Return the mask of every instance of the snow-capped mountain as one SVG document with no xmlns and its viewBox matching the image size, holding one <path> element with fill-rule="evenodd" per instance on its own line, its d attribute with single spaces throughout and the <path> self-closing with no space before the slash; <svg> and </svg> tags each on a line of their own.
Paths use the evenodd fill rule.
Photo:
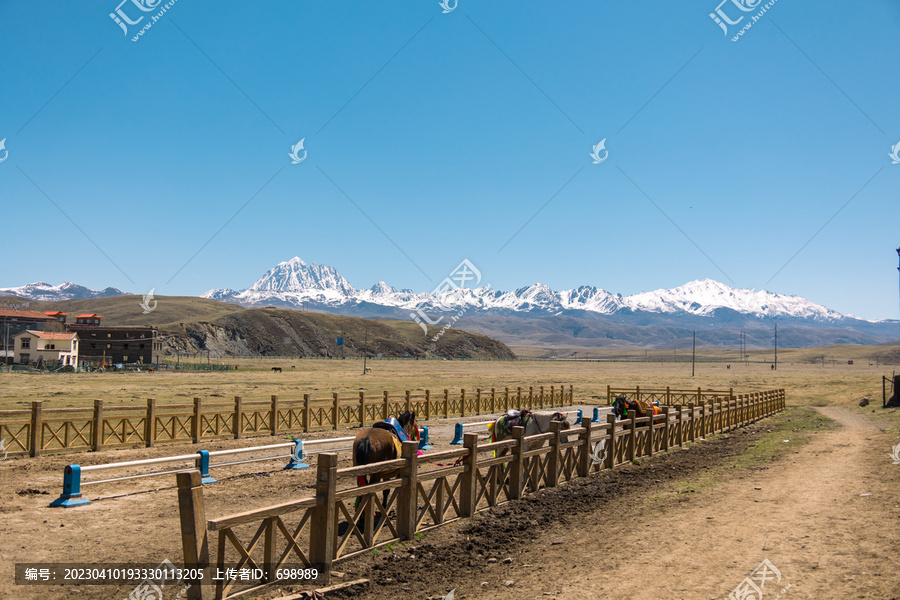
<svg viewBox="0 0 900 600">
<path fill-rule="evenodd" d="M 557 292 L 541 282 L 509 292 L 502 292 L 486 287 L 452 289 L 436 296 L 393 288 L 381 280 L 369 289 L 356 289 L 332 267 L 306 263 L 296 257 L 288 261 L 280 263 L 250 287 L 238 292 L 228 289 L 209 290 L 203 297 L 233 302 L 248 306 L 275 304 L 298 307 L 310 301 L 324 307 L 347 309 L 362 304 L 376 305 L 404 310 L 427 309 L 439 306 L 505 313 L 536 312 L 554 314 L 572 311 L 583 311 L 604 315 L 636 312 L 705 317 L 712 317 L 723 308 L 756 318 L 792 318 L 822 322 L 840 321 L 849 317 L 800 297 L 769 292 L 734 288 L 710 279 L 699 280 L 671 289 L 664 289 L 624 296 L 590 286 Z"/>
<path fill-rule="evenodd" d="M 65 282 L 57 286 L 41 281 L 17 287 L 0 288 L 0 295 L 13 295 L 34 300 L 45 301 L 52 301 L 99 298 L 126 295 L 121 290 L 110 287 L 98 291 L 70 282 Z"/>
</svg>

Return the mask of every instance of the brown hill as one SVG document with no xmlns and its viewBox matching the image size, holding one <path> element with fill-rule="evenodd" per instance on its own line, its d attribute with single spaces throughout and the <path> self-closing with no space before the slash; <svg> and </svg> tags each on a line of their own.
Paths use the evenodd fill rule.
<svg viewBox="0 0 900 600">
<path fill-rule="evenodd" d="M 205 298 L 156 296 L 156 309 L 145 315 L 141 306 L 142 296 L 119 296 L 106 298 L 52 302 L 24 300 L 30 310 L 67 312 L 72 314 L 95 313 L 103 315 L 103 325 L 144 325 L 157 327 L 165 338 L 167 353 L 211 353 L 222 356 L 259 355 L 341 356 L 341 348 L 337 346 L 337 338 L 343 336 L 345 356 L 361 356 L 366 346 L 370 357 L 380 353 L 387 357 L 424 357 L 429 356 L 449 358 L 515 358 L 513 352 L 503 343 L 486 336 L 455 328 L 448 329 L 435 343 L 431 340 L 441 331 L 441 327 L 429 327 L 427 338 L 420 326 L 411 321 L 361 318 L 274 308 L 250 309 Z"/>
</svg>

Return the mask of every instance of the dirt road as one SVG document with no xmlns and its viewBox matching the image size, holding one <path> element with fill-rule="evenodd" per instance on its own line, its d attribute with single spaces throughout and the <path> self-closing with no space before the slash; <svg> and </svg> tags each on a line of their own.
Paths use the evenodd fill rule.
<svg viewBox="0 0 900 600">
<path fill-rule="evenodd" d="M 763 598 L 900 598 L 900 575 L 894 559 L 900 543 L 898 484 L 900 469 L 887 455 L 896 441 L 864 417 L 840 406 L 816 409 L 837 422 L 839 428 L 816 432 L 809 443 L 763 467 L 729 464 L 730 458 L 754 446 L 770 430 L 768 421 L 652 460 L 641 466 L 629 465 L 593 478 L 589 484 L 577 482 L 556 490 L 549 490 L 515 506 L 436 533 L 409 548 L 372 558 L 364 568 L 352 570 L 354 576 L 370 576 L 376 584 L 364 597 L 439 597 L 455 587 L 457 599 L 585 598 L 647 599 L 651 598 L 724 599 L 766 558 L 774 568 L 764 588 Z"/>
</svg>

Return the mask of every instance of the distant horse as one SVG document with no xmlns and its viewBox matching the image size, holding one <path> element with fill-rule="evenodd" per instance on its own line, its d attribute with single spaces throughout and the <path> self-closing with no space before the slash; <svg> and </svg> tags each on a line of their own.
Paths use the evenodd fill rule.
<svg viewBox="0 0 900 600">
<path fill-rule="evenodd" d="M 365 465 L 396 459 L 400 457 L 401 440 L 391 431 L 391 427 L 385 422 L 380 422 L 371 427 L 363 429 L 356 435 L 352 448 L 352 457 L 354 466 Z M 415 412 L 408 411 L 401 414 L 396 420 L 409 440 L 417 440 L 419 436 Z M 360 476 L 358 480 L 358 485 L 362 486 L 376 483 L 396 477 L 399 470 L 373 474 L 368 477 Z M 387 505 L 388 490 L 383 491 L 383 505 Z"/>
<path fill-rule="evenodd" d="M 282 368 L 280 367 L 272 367 L 273 374 L 275 372 L 280 373 L 282 372 Z"/>
<path fill-rule="evenodd" d="M 534 412 L 528 409 L 520 411 L 510 411 L 489 426 L 492 436 L 492 441 L 501 441 L 510 435 L 514 426 L 524 426 L 526 437 L 549 432 L 551 422 L 558 422 L 563 430 L 570 429 L 570 424 L 564 414 L 560 412 Z M 528 450 L 540 447 L 543 443 L 529 443 Z"/>
</svg>

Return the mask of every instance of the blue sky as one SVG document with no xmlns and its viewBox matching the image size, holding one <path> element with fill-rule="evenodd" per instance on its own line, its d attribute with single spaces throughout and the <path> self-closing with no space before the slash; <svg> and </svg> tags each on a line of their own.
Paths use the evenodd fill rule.
<svg viewBox="0 0 900 600">
<path fill-rule="evenodd" d="M 176 2 L 135 42 L 130 40 L 166 2 L 142 0 L 156 10 L 143 13 L 132 0 L 45 4 L 0 0 L 0 34 L 6 54 L 1 69 L 0 134 L 9 153 L 0 165 L 0 195 L 6 248 L 0 287 L 42 280 L 170 295 L 196 295 L 214 287 L 246 288 L 267 269 L 292 257 L 334 266 L 358 288 L 377 282 L 429 292 L 465 257 L 471 260 L 495 289 L 510 290 L 540 281 L 560 290 L 586 284 L 625 294 L 670 287 L 707 276 L 730 285 L 801 295 L 842 312 L 868 318 L 898 318 L 899 168 L 887 155 L 899 140 L 900 4 L 894 0 L 864 0 L 850 4 L 778 0 L 735 43 L 730 39 L 766 3 L 729 1 L 543 3 L 462 0 L 447 14 L 437 2 Z M 709 16 L 717 7 L 732 20 L 745 16 L 726 36 Z M 118 7 L 130 20 L 144 19 L 124 32 L 109 16 Z M 595 165 L 588 153 L 604 137 L 608 158 Z M 304 137 L 305 161 L 292 165 L 288 153 Z"/>
</svg>

